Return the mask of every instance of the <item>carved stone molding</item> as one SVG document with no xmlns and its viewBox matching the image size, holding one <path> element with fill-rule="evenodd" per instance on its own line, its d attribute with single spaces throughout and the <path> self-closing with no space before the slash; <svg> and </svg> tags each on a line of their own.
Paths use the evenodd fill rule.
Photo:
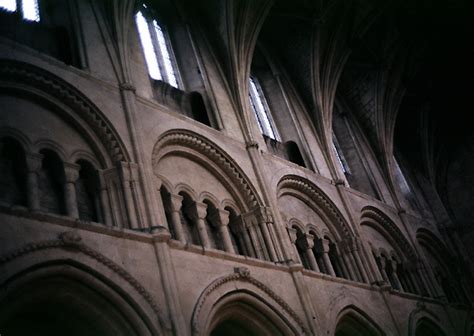
<svg viewBox="0 0 474 336">
<path fill-rule="evenodd" d="M 219 168 L 223 170 L 242 194 L 249 209 L 262 205 L 262 202 L 259 198 L 256 191 L 243 171 L 239 168 L 237 163 L 223 150 L 210 141 L 191 131 L 182 129 L 177 129 L 166 132 L 162 135 L 155 146 L 153 153 L 153 167 L 157 165 L 160 158 L 159 152 L 163 147 L 174 145 L 178 145 L 191 148 L 204 155 L 216 164 Z"/>
<path fill-rule="evenodd" d="M 150 306 L 159 318 L 160 324 L 162 326 L 169 327 L 163 323 L 161 310 L 151 294 L 129 273 L 119 265 L 99 252 L 89 247 L 83 242 L 81 237 L 77 232 L 71 231 L 66 231 L 58 235 L 58 239 L 36 242 L 27 244 L 20 248 L 0 256 L 0 266 L 9 262 L 15 259 L 38 251 L 57 248 L 64 249 L 71 249 L 82 253 L 92 258 L 108 268 L 118 275 L 136 290 L 145 300 Z"/>
<path fill-rule="evenodd" d="M 415 253 L 414 249 L 407 240 L 403 234 L 390 218 L 379 210 L 373 207 L 368 206 L 362 209 L 361 223 L 364 222 L 364 219 L 370 219 L 375 222 L 380 224 L 390 235 L 395 240 L 397 244 L 405 254 L 409 260 L 417 260 L 418 258 Z"/>
<path fill-rule="evenodd" d="M 129 157 L 124 146 L 115 130 L 106 118 L 93 103 L 76 89 L 65 81 L 50 73 L 29 64 L 8 60 L 0 60 L 0 86 L 2 82 L 12 82 L 21 84 L 26 87 L 32 87 L 37 91 L 39 90 L 59 100 L 63 103 L 68 106 L 83 119 L 101 140 L 109 155 L 112 161 L 116 162 L 123 161 L 129 161 Z"/>
<path fill-rule="evenodd" d="M 332 220 L 335 225 L 344 238 L 350 239 L 353 235 L 352 231 L 350 230 L 347 222 L 335 204 L 317 187 L 311 182 L 301 177 L 293 175 L 287 175 L 281 179 L 278 185 L 278 190 L 285 188 L 294 189 L 299 191 L 306 195 L 319 206 L 321 211 Z"/>
<path fill-rule="evenodd" d="M 195 306 L 192 317 L 192 334 L 195 336 L 201 335 L 204 331 L 199 323 L 203 318 L 201 312 L 206 300 L 213 292 L 218 291 L 220 287 L 230 282 L 237 282 L 237 281 L 249 283 L 261 290 L 278 304 L 297 324 L 300 329 L 301 327 L 302 334 L 307 334 L 307 330 L 303 322 L 292 308 L 278 295 L 271 289 L 261 282 L 251 276 L 249 268 L 243 267 L 234 267 L 234 273 L 217 279 L 207 286 L 201 294 Z"/>
</svg>

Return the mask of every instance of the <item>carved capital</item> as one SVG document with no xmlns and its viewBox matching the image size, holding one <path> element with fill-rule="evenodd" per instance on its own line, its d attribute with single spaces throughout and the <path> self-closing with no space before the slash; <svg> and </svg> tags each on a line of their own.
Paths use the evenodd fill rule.
<svg viewBox="0 0 474 336">
<path fill-rule="evenodd" d="M 259 146 L 257 142 L 253 141 L 251 142 L 247 142 L 246 145 L 246 149 L 249 149 L 254 148 L 258 150 Z"/>
<path fill-rule="evenodd" d="M 316 252 L 321 254 L 324 253 L 328 253 L 329 251 L 329 246 L 330 244 L 328 240 L 326 239 L 317 239 L 315 242 L 314 247 L 316 250 Z"/>
<path fill-rule="evenodd" d="M 309 250 L 313 248 L 314 246 L 314 236 L 310 234 L 304 234 L 297 239 L 297 243 L 301 248 L 305 250 Z"/>
<path fill-rule="evenodd" d="M 79 177 L 79 173 L 80 167 L 79 165 L 65 162 L 64 165 L 65 181 L 68 183 L 75 183 Z"/>
<path fill-rule="evenodd" d="M 229 211 L 217 209 L 217 210 L 212 213 L 211 216 L 213 217 L 211 217 L 218 226 L 227 226 L 229 223 Z"/>
<path fill-rule="evenodd" d="M 297 230 L 292 228 L 287 228 L 288 233 L 290 238 L 290 240 L 292 243 L 296 243 L 297 239 Z"/>
<path fill-rule="evenodd" d="M 31 153 L 27 153 L 25 156 L 26 163 L 28 171 L 31 172 L 36 172 L 41 168 L 42 164 L 43 155 L 41 154 Z"/>
<path fill-rule="evenodd" d="M 207 204 L 199 202 L 194 202 L 192 206 L 191 205 L 192 210 L 191 212 L 194 217 L 195 220 L 200 219 L 205 219 L 207 214 Z"/>
<path fill-rule="evenodd" d="M 170 194 L 170 199 L 171 211 L 175 212 L 179 212 L 181 210 L 183 198 L 182 196 L 173 194 Z"/>
<path fill-rule="evenodd" d="M 124 82 L 119 84 L 119 87 L 121 91 L 130 91 L 134 93 L 136 92 L 136 89 L 133 84 L 126 82 Z"/>
</svg>

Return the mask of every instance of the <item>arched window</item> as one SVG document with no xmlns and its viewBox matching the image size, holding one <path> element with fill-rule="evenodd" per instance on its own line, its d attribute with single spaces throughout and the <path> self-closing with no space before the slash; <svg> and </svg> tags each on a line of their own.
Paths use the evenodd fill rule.
<svg viewBox="0 0 474 336">
<path fill-rule="evenodd" d="M 249 77 L 249 94 L 250 104 L 254 113 L 261 132 L 266 136 L 274 140 L 281 141 L 277 131 L 272 119 L 269 109 L 262 90 L 258 81 L 255 77 Z"/>
<path fill-rule="evenodd" d="M 0 140 L 0 202 L 10 205 L 26 205 L 26 169 L 25 154 L 20 144 L 12 138 L 4 138 Z"/>
<path fill-rule="evenodd" d="M 207 210 L 205 219 L 206 227 L 210 241 L 211 247 L 220 250 L 224 250 L 224 248 L 221 235 L 219 231 L 219 225 L 217 215 L 217 210 L 215 206 L 208 200 L 204 200 L 204 202 L 207 206 Z"/>
<path fill-rule="evenodd" d="M 342 172 L 346 175 L 350 175 L 351 173 L 347 162 L 341 150 L 337 139 L 334 133 L 333 134 L 333 149 Z"/>
<path fill-rule="evenodd" d="M 56 153 L 47 149 L 39 151 L 43 155 L 42 166 L 39 175 L 40 197 L 40 206 L 42 211 L 52 213 L 64 215 L 66 214 L 66 209 L 64 195 L 64 183 L 65 179 L 64 174 L 64 167 L 62 161 Z"/>
<path fill-rule="evenodd" d="M 84 160 L 80 160 L 76 162 L 80 166 L 79 177 L 75 184 L 77 204 L 79 216 L 79 219 L 89 221 L 100 222 L 101 220 L 100 191 L 100 183 L 99 176 L 97 171 L 90 162 Z"/>
<path fill-rule="evenodd" d="M 245 244 L 242 232 L 243 228 L 239 223 L 240 216 L 238 216 L 236 212 L 230 207 L 226 207 L 225 210 L 229 212 L 229 232 L 234 250 L 237 254 L 242 255 L 250 256 L 250 254 L 246 251 Z"/>
<path fill-rule="evenodd" d="M 19 13 L 24 20 L 40 22 L 40 14 L 38 0 L 0 0 L 0 8 L 10 12 L 15 12 Z"/>
<path fill-rule="evenodd" d="M 183 229 L 184 234 L 188 243 L 196 245 L 200 245 L 200 239 L 198 229 L 196 224 L 194 223 L 192 213 L 191 215 L 192 207 L 194 202 L 190 196 L 187 193 L 181 192 L 178 194 L 183 197 L 182 205 L 180 209 L 180 216 L 181 222 Z"/>
<path fill-rule="evenodd" d="M 141 43 L 144 53 L 150 77 L 156 80 L 160 80 L 165 82 L 176 88 L 179 87 L 176 62 L 173 55 L 170 41 L 163 27 L 159 23 L 152 10 L 145 4 L 143 4 L 140 10 L 135 16 L 135 20 L 138 30 Z"/>
</svg>

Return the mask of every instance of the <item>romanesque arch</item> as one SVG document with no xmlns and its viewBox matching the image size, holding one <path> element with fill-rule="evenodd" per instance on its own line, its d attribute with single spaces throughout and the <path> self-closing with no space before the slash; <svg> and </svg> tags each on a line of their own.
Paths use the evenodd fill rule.
<svg viewBox="0 0 474 336">
<path fill-rule="evenodd" d="M 280 181 L 277 186 L 277 192 L 278 198 L 287 195 L 295 197 L 308 205 L 327 225 L 334 238 L 338 240 L 349 239 L 354 236 L 352 230 L 343 215 L 331 199 L 318 187 L 310 181 L 301 177 L 294 175 L 285 175 Z"/>
<path fill-rule="evenodd" d="M 467 297 L 461 282 L 459 281 L 460 277 L 458 272 L 460 271 L 453 262 L 455 258 L 442 241 L 438 237 L 428 230 L 421 227 L 417 232 L 416 237 L 433 272 L 435 279 L 450 302 L 467 302 Z"/>
<path fill-rule="evenodd" d="M 381 279 L 390 284 L 393 289 L 420 294 L 428 294 L 425 282 L 420 273 L 418 265 L 419 259 L 414 249 L 407 239 L 397 226 L 388 216 L 378 209 L 374 207 L 369 206 L 363 208 L 361 212 L 361 227 L 365 234 L 370 245 L 372 257 L 373 257 L 377 266 Z"/>
<path fill-rule="evenodd" d="M 95 149 L 97 153 L 102 153 L 104 162 L 108 165 L 112 162 L 129 161 L 130 157 L 117 133 L 111 124 L 99 109 L 86 97 L 70 84 L 58 77 L 33 65 L 11 60 L 0 60 L 0 93 L 6 93 L 37 101 L 45 105 L 79 130 L 89 140 L 89 144 Z"/>
<path fill-rule="evenodd" d="M 308 331 L 300 318 L 286 302 L 271 289 L 261 282 L 251 276 L 249 270 L 245 268 L 236 268 L 234 273 L 217 279 L 207 286 L 201 294 L 194 308 L 191 325 L 193 335 L 238 335 L 238 331 L 244 332 L 249 335 L 306 335 Z"/>
<path fill-rule="evenodd" d="M 217 249 L 232 253 L 239 253 L 256 258 L 274 261 L 281 260 L 271 213 L 263 203 L 249 179 L 238 165 L 226 152 L 204 137 L 188 130 L 176 129 L 164 133 L 156 143 L 152 156 L 153 170 L 156 176 L 157 186 L 165 197 L 164 202 L 165 213 L 176 213 L 169 217 L 168 225 L 175 234 L 172 238 L 187 244 L 200 245 L 205 248 Z M 190 239 L 192 230 L 199 233 L 199 239 Z M 166 194 L 161 190 L 162 186 L 166 189 Z"/>
<path fill-rule="evenodd" d="M 154 147 L 152 155 L 152 164 L 156 175 L 160 175 L 160 171 L 156 170 L 160 161 L 167 157 L 172 156 L 185 157 L 200 164 L 214 175 L 225 187 L 229 189 L 239 205 L 245 209 L 241 210 L 249 210 L 255 207 L 264 205 L 249 179 L 235 161 L 223 150 L 209 140 L 194 132 L 182 129 L 175 129 L 164 133 L 160 137 Z"/>
</svg>

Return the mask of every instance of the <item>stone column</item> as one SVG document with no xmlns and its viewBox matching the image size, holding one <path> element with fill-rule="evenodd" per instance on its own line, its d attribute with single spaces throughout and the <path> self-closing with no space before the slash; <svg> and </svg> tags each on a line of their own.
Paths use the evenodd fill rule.
<svg viewBox="0 0 474 336">
<path fill-rule="evenodd" d="M 348 254 L 350 253 L 347 248 L 347 246 L 344 241 L 336 243 L 339 251 L 340 249 L 342 258 L 342 263 L 344 264 L 344 268 L 345 268 L 348 275 L 348 279 L 355 281 L 357 281 L 357 278 L 354 272 L 353 266 L 349 258 Z"/>
<path fill-rule="evenodd" d="M 110 202 L 107 187 L 104 176 L 104 172 L 103 171 L 99 171 L 100 189 L 100 202 L 102 210 L 103 218 L 104 222 L 107 226 L 111 226 L 113 225 L 112 218 L 110 210 Z"/>
<path fill-rule="evenodd" d="M 392 276 L 396 286 L 398 290 L 403 291 L 404 291 L 404 289 L 401 283 L 397 273 L 397 262 L 394 260 L 392 259 L 388 261 L 388 262 L 392 271 Z"/>
<path fill-rule="evenodd" d="M 132 178 L 130 169 L 126 162 L 121 162 L 120 165 L 121 180 L 123 193 L 124 193 L 125 204 L 127 209 L 129 223 L 129 227 L 133 229 L 138 228 L 138 224 L 136 216 L 135 206 L 130 183 Z"/>
<path fill-rule="evenodd" d="M 317 252 L 322 255 L 324 265 L 329 275 L 334 276 L 336 275 L 332 265 L 328 254 L 329 250 L 329 241 L 325 239 L 318 239 L 315 245 Z"/>
<path fill-rule="evenodd" d="M 293 254 L 292 258 L 294 261 L 299 260 L 299 255 L 296 244 L 297 244 L 297 230 L 289 227 L 287 227 L 288 234 L 290 239 L 291 244 L 292 242 L 293 251 L 292 255 Z"/>
<path fill-rule="evenodd" d="M 268 225 L 271 225 L 272 221 L 273 221 L 270 209 L 271 208 L 263 207 L 258 210 L 257 215 L 257 219 L 259 224 L 269 257 L 271 261 L 278 261 L 275 248 L 269 230 Z"/>
<path fill-rule="evenodd" d="M 194 202 L 192 206 L 192 212 L 191 210 L 192 217 L 197 227 L 202 246 L 207 249 L 211 247 L 209 238 L 205 222 L 205 220 L 207 213 L 207 204 L 199 202 Z"/>
<path fill-rule="evenodd" d="M 319 267 L 315 258 L 314 254 L 312 250 L 314 246 L 314 236 L 310 234 L 303 234 L 305 235 L 300 238 L 302 239 L 298 239 L 297 244 L 304 250 L 311 269 L 317 272 L 320 272 Z"/>
<path fill-rule="evenodd" d="M 380 264 L 380 272 L 384 281 L 388 284 L 391 284 L 388 276 L 386 272 L 386 259 L 384 258 L 385 257 L 379 256 L 377 257 Z"/>
<path fill-rule="evenodd" d="M 40 197 L 38 181 L 38 173 L 41 168 L 43 155 L 30 153 L 26 155 L 27 175 L 27 204 L 30 211 L 36 211 L 40 210 Z"/>
<path fill-rule="evenodd" d="M 76 191 L 75 184 L 79 176 L 80 165 L 78 165 L 65 162 L 64 165 L 65 180 L 64 183 L 64 193 L 67 215 L 70 217 L 75 218 L 79 218 L 77 203 Z"/>
<path fill-rule="evenodd" d="M 220 235 L 220 236 L 223 242 L 224 247 L 223 245 L 225 251 L 231 253 L 236 253 L 233 246 L 230 235 L 229 230 L 228 223 L 229 225 L 229 211 L 217 209 L 217 211 L 212 215 L 216 217 L 215 223 L 216 221 Z"/>
<path fill-rule="evenodd" d="M 351 252 L 353 256 L 360 275 L 361 276 L 361 280 L 366 283 L 370 283 L 367 275 L 365 271 L 366 271 L 363 264 L 361 260 L 359 246 L 358 241 L 355 239 L 351 241 Z"/>
<path fill-rule="evenodd" d="M 339 267 L 342 273 L 342 276 L 346 279 L 351 279 L 351 276 L 349 272 L 344 259 L 343 258 L 343 253 L 341 252 L 340 245 L 336 243 L 335 242 L 334 247 L 335 253 L 338 259 L 339 263 Z"/>
<path fill-rule="evenodd" d="M 186 239 L 181 221 L 180 212 L 180 211 L 182 207 L 182 203 L 183 197 L 179 195 L 171 194 L 170 193 L 171 219 L 172 223 L 171 224 L 173 227 L 175 234 L 176 232 L 177 240 L 178 240 L 183 243 L 186 243 Z"/>
</svg>

